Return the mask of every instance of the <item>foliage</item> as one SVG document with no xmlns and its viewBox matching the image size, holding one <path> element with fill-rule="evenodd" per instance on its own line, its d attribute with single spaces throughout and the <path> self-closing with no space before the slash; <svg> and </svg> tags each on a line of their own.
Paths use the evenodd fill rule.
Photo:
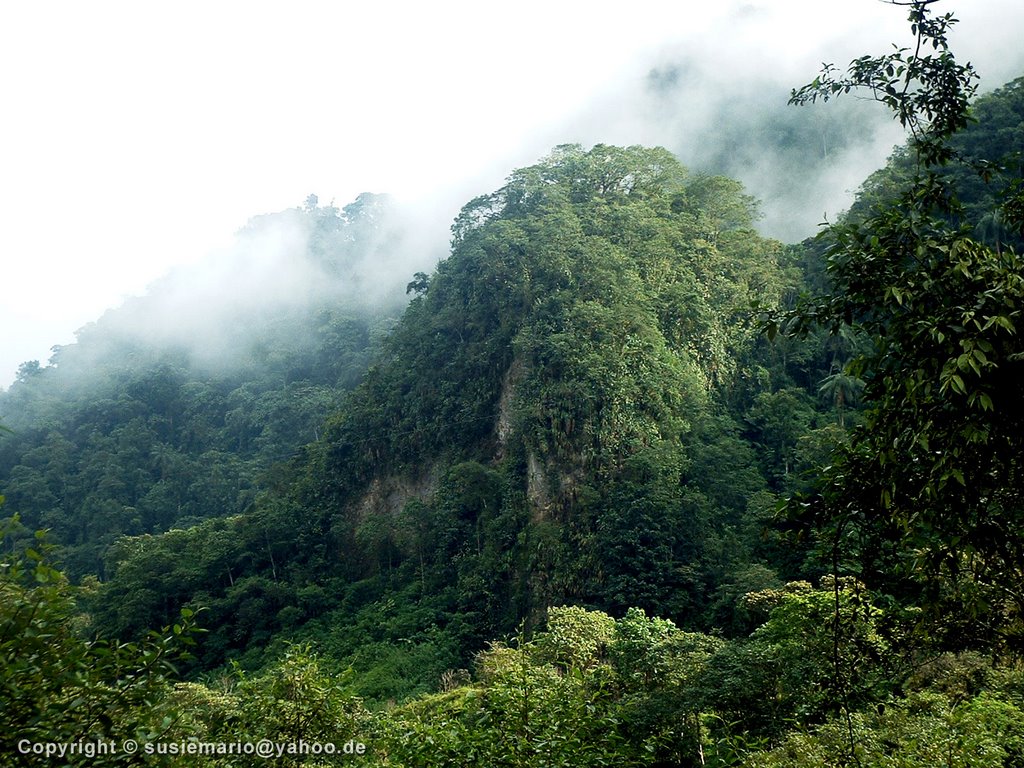
<svg viewBox="0 0 1024 768">
<path fill-rule="evenodd" d="M 509 643 L 495 643 L 477 657 L 474 676 L 458 669 L 442 677 L 442 690 L 375 713 L 369 712 L 352 690 L 352 671 L 334 669 L 307 646 L 289 646 L 260 672 L 248 673 L 236 666 L 203 682 L 175 683 L 174 648 L 191 641 L 190 619 L 142 644 L 114 644 L 80 638 L 68 583 L 33 550 L 25 558 L 8 557 L 3 573 L 3 704 L 15 736 L 40 742 L 136 738 L 156 751 L 155 758 L 121 755 L 71 756 L 67 765 L 194 764 L 186 751 L 191 744 L 269 741 L 284 748 L 270 765 L 495 766 L 713 765 L 788 766 L 840 764 L 847 753 L 847 727 L 854 729 L 860 765 L 935 765 L 1001 766 L 1016 763 L 1024 753 L 1020 667 L 992 670 L 986 660 L 971 656 L 937 658 L 908 676 L 883 662 L 888 649 L 878 630 L 881 612 L 857 583 L 826 584 L 818 591 L 803 583 L 747 595 L 746 600 L 768 611 L 769 619 L 747 639 L 731 641 L 681 630 L 671 622 L 631 608 L 621 619 L 576 607 L 550 608 L 545 627 L 530 638 L 522 631 Z M 240 767 L 268 762 L 252 756 L 205 755 L 203 765 Z M 829 667 L 829 648 L 837 631 L 843 632 L 844 669 Z M 861 700 L 836 690 L 838 676 L 861 677 Z M 848 724 L 834 718 L 836 696 L 855 702 Z M 773 706 L 777 719 L 766 733 L 759 716 Z M 12 766 L 40 763 L 7 749 Z M 314 744 L 332 750 L 303 754 L 300 746 Z M 841 601 L 838 622 L 830 602 Z M 366 753 L 343 751 L 361 743 Z"/>
<path fill-rule="evenodd" d="M 954 702 L 937 693 L 919 693 L 887 706 L 880 704 L 875 712 L 859 713 L 852 718 L 857 747 L 854 753 L 857 765 L 868 767 L 928 768 L 939 765 L 960 766 L 967 768 L 998 768 L 1018 764 L 1024 753 L 1024 713 L 1017 702 L 989 694 L 981 694 L 965 702 Z M 849 759 L 846 724 L 832 721 L 810 732 L 792 734 L 775 750 L 753 756 L 743 764 L 752 768 L 793 768 L 842 764 Z"/>
<path fill-rule="evenodd" d="M 351 694 L 344 682 L 326 670 L 308 647 L 291 647 L 280 658 L 258 675 L 250 675 L 236 669 L 233 673 L 209 684 L 179 683 L 169 697 L 171 705 L 182 714 L 168 740 L 196 741 L 211 743 L 258 743 L 265 740 L 281 747 L 282 754 L 271 759 L 253 756 L 216 758 L 204 757 L 203 766 L 254 766 L 259 765 L 300 766 L 366 765 L 371 758 L 372 746 L 366 744 L 371 719 L 358 698 Z M 346 744 L 363 744 L 365 753 L 346 752 Z M 314 751 L 304 754 L 298 751 L 304 744 Z"/>
<path fill-rule="evenodd" d="M 960 211 L 938 214 L 952 224 L 970 227 L 973 238 L 998 251 L 1008 246 L 1019 252 L 1024 242 L 1021 231 L 1013 222 L 1020 220 L 1017 200 L 1022 169 L 1021 158 L 1024 151 L 1024 88 L 1024 80 L 1018 78 L 1002 87 L 979 97 L 969 107 L 970 124 L 947 139 L 953 155 L 950 163 L 932 169 L 949 189 L 956 190 Z M 869 214 L 872 207 L 895 199 L 912 184 L 917 168 L 915 154 L 905 148 L 895 154 L 887 166 L 871 175 L 865 182 L 849 214 L 852 218 L 861 218 Z"/>
<path fill-rule="evenodd" d="M 209 633 L 195 664 L 209 670 L 231 658 L 253 668 L 272 658 L 284 640 L 322 643 L 359 668 L 361 693 L 378 703 L 427 689 L 447 666 L 463 665 L 492 638 L 541 620 L 544 605 L 571 600 L 621 613 L 632 606 L 696 625 L 705 620 L 741 632 L 721 588 L 744 572 L 760 544 L 765 515 L 749 498 L 796 482 L 788 465 L 802 461 L 794 431 L 817 420 L 812 389 L 828 367 L 817 351 L 781 358 L 757 337 L 746 310 L 754 295 L 773 302 L 801 281 L 794 254 L 754 233 L 755 205 L 734 180 L 689 174 L 664 149 L 561 146 L 539 164 L 514 172 L 503 187 L 468 204 L 454 224 L 452 253 L 433 274 L 418 273 L 408 287 L 414 296 L 357 387 L 342 398 L 366 361 L 376 318 L 323 306 L 315 314 L 260 318 L 261 339 L 238 375 L 205 377 L 183 350 L 147 348 L 114 333 L 109 318 L 88 329 L 47 368 L 28 369 L 0 407 L 22 405 L 16 438 L 0 448 L 0 477 L 29 524 L 52 526 L 72 575 L 101 577 L 88 602 L 97 628 L 107 637 L 136 637 L 175 618 L 180 606 L 203 607 Z M 362 198 L 343 212 L 313 203 L 286 215 L 310 229 L 309 258 L 343 279 L 364 242 L 377 243 L 375 201 Z M 802 399 L 809 407 L 779 442 L 755 402 L 764 387 Z M 254 239 L 277 218 L 263 217 L 245 235 Z M 92 387 L 75 376 L 92 364 Z"/>
<path fill-rule="evenodd" d="M 119 744 L 126 738 L 153 740 L 169 734 L 178 714 L 168 703 L 165 696 L 176 673 L 175 665 L 193 641 L 194 625 L 191 611 L 182 611 L 181 623 L 150 634 L 144 641 L 128 643 L 86 639 L 84 621 L 75 608 L 75 592 L 64 576 L 47 562 L 45 542 L 40 534 L 36 547 L 4 554 L 0 568 L 0 702 L 6 730 L 0 750 L 4 766 L 40 765 L 41 758 L 25 748 L 25 744 L 105 742 Z M 138 764 L 138 758 L 121 751 L 109 754 L 72 753 L 61 757 L 62 765 L 107 766 Z"/>
<path fill-rule="evenodd" d="M 783 588 L 750 592 L 741 599 L 749 610 L 768 617 L 749 637 L 719 646 L 707 661 L 693 692 L 702 710 L 715 714 L 711 729 L 719 754 L 740 753 L 777 741 L 794 726 L 819 723 L 845 709 L 857 708 L 890 694 L 906 674 L 890 651 L 890 644 L 882 630 L 882 612 L 862 586 L 850 579 L 836 585 L 829 576 L 819 589 L 805 582 L 792 582 Z"/>
<path fill-rule="evenodd" d="M 186 332 L 155 320 L 170 302 L 181 301 L 182 288 L 170 278 L 154 286 L 149 296 L 129 302 L 79 332 L 77 343 L 56 348 L 48 366 L 24 364 L 14 385 L 0 396 L 0 414 L 11 429 L 0 447 L 0 476 L 11 512 L 19 514 L 29 529 L 46 528 L 63 547 L 61 557 L 71 576 L 103 575 L 105 550 L 119 537 L 152 534 L 242 512 L 251 504 L 259 487 L 268 485 L 267 470 L 320 437 L 323 421 L 366 369 L 374 336 L 397 304 L 368 305 L 358 300 L 357 267 L 384 234 L 371 221 L 382 212 L 364 200 L 341 211 L 329 206 L 294 210 L 256 219 L 238 237 L 250 258 L 257 261 L 283 229 L 303 232 L 305 248 L 293 258 L 292 270 L 322 270 L 338 283 L 345 306 L 337 305 L 338 295 L 315 299 L 294 295 L 289 303 L 247 305 L 245 294 L 209 308 L 212 339 L 179 339 Z M 202 303 L 204 286 L 196 285 L 188 307 Z M 181 324 L 198 322 L 178 313 Z"/>
<path fill-rule="evenodd" d="M 856 562 L 865 578 L 898 590 L 912 589 L 892 582 L 892 570 L 926 585 L 925 603 L 942 616 L 953 602 L 1013 638 L 1021 634 L 1024 586 L 1019 567 L 1022 518 L 1020 465 L 1022 417 L 1016 383 L 1022 374 L 1017 332 L 1024 293 L 1024 267 L 1014 250 L 982 245 L 955 223 L 962 210 L 939 168 L 958 154 L 950 139 L 968 123 L 967 100 L 974 93 L 973 69 L 957 64 L 945 40 L 952 16 L 932 18 L 929 2 L 913 2 L 910 16 L 917 49 L 855 61 L 845 81 L 826 75 L 795 94 L 796 102 L 867 87 L 913 131 L 910 147 L 919 165 L 900 195 L 834 229 L 827 257 L 832 294 L 798 310 L 788 319 L 790 331 L 818 322 L 835 332 L 851 326 L 873 343 L 847 365 L 846 372 L 865 381 L 866 418 L 826 475 L 822 488 L 804 507 L 809 517 L 828 530 L 833 547 L 832 561 Z"/>
<path fill-rule="evenodd" d="M 956 21 L 951 12 L 935 17 L 930 10 L 936 0 L 910 0 L 908 21 L 915 40 L 914 49 L 900 48 L 881 56 L 862 56 L 850 63 L 847 77 L 836 79 L 834 67 L 828 64 L 812 83 L 792 92 L 791 104 L 806 104 L 854 91 L 868 91 L 874 99 L 885 105 L 911 134 L 911 144 L 925 166 L 941 165 L 953 157 L 952 149 L 944 140 L 968 125 L 968 105 L 976 90 L 977 73 L 970 64 L 958 64 L 948 46 L 947 34 Z"/>
<path fill-rule="evenodd" d="M 551 608 L 546 629 L 529 641 L 520 635 L 515 646 L 496 644 L 479 656 L 475 682 L 450 691 L 418 699 L 389 714 L 385 737 L 388 760 L 405 765 L 494 765 L 499 766 L 620 765 L 694 764 L 700 749 L 698 721 L 685 692 L 717 643 L 708 637 L 681 632 L 671 622 L 647 618 L 642 611 L 632 611 L 619 622 L 604 614 L 572 607 Z"/>
</svg>

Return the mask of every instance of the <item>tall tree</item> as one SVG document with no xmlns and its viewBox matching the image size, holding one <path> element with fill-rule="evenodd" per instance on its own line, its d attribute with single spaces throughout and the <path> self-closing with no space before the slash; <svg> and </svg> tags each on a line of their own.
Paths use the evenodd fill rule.
<svg viewBox="0 0 1024 768">
<path fill-rule="evenodd" d="M 957 193 L 941 171 L 959 156 L 951 138 L 968 124 L 977 75 L 970 66 L 957 63 L 946 37 L 955 20 L 951 14 L 933 15 L 934 0 L 892 4 L 907 7 L 915 45 L 885 55 L 856 58 L 842 77 L 830 65 L 811 83 L 793 93 L 792 102 L 802 104 L 862 90 L 887 106 L 908 130 L 916 165 L 911 181 L 899 196 L 878 202 L 866 216 L 832 228 L 827 261 L 832 293 L 790 312 L 780 327 L 793 333 L 821 323 L 836 333 L 851 327 L 873 341 L 869 348 L 854 358 L 845 372 L 865 380 L 866 418 L 826 474 L 819 492 L 793 507 L 810 516 L 827 535 L 835 567 L 845 555 L 875 581 L 893 569 L 924 586 L 924 605 L 941 610 L 951 600 L 1007 639 L 1024 640 L 1024 414 L 1018 388 L 1024 374 L 1018 331 L 1024 299 L 1024 263 L 1013 249 L 987 246 L 973 239 L 969 227 L 959 225 Z M 1013 197 L 1002 209 L 1003 224 L 1019 232 L 1024 226 Z M 974 169 L 984 176 L 991 168 L 978 163 Z"/>
</svg>

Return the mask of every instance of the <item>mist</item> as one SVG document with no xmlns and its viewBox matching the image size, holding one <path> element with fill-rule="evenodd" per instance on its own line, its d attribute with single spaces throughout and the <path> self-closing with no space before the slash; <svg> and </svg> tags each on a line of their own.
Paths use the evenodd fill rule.
<svg viewBox="0 0 1024 768">
<path fill-rule="evenodd" d="M 758 200 L 761 218 L 757 225 L 763 234 L 787 242 L 796 242 L 813 235 L 821 225 L 833 220 L 850 205 L 857 189 L 869 174 L 881 166 L 903 136 L 900 128 L 876 105 L 850 98 L 802 109 L 786 105 L 790 91 L 785 83 L 768 78 L 746 81 L 741 93 L 716 87 L 713 74 L 702 70 L 700 61 L 686 60 L 651 71 L 644 96 L 651 127 L 688 167 L 697 172 L 725 175 L 743 182 L 748 192 Z M 701 110 L 683 109 L 681 105 L 701 104 Z"/>
<path fill-rule="evenodd" d="M 631 70 L 577 115 L 548 134 L 552 140 L 657 145 L 671 149 L 691 171 L 725 175 L 739 180 L 759 202 L 761 234 L 792 243 L 812 236 L 849 207 L 862 183 L 906 141 L 906 133 L 886 107 L 858 93 L 846 94 L 828 102 L 799 107 L 788 104 L 792 90 L 810 82 L 828 62 L 843 72 L 854 58 L 914 44 L 903 10 L 883 3 L 843 3 L 847 16 L 836 9 L 837 3 L 821 2 L 814 4 L 735 3 L 708 27 L 666 44 L 633 62 Z M 960 8 L 950 41 L 958 60 L 973 62 L 980 76 L 979 93 L 989 92 L 1024 73 L 1024 54 L 1017 42 L 1024 23 L 1024 9 L 1005 2 L 981 2 Z"/>
<path fill-rule="evenodd" d="M 340 208 L 332 202 L 321 205 L 316 195 L 310 195 L 302 206 L 254 217 L 236 233 L 230 243 L 194 263 L 179 267 L 151 285 L 143 296 L 131 298 L 79 332 L 79 349 L 73 356 L 76 375 L 86 375 L 92 355 L 111 356 L 132 348 L 148 355 L 171 351 L 201 375 L 231 377 L 260 364 L 260 352 L 266 340 L 285 341 L 291 353 L 316 343 L 316 313 L 346 314 L 387 324 L 400 314 L 407 299 L 405 287 L 416 271 L 431 271 L 443 254 L 437 232 L 414 211 L 404 209 L 387 195 L 365 193 Z"/>
<path fill-rule="evenodd" d="M 812 79 L 826 61 L 843 68 L 853 57 L 910 42 L 904 11 L 881 2 L 795 1 L 786 3 L 736 2 L 710 9 L 683 4 L 641 3 L 627 15 L 528 5 L 509 18 L 452 11 L 417 16 L 417 24 L 400 26 L 368 10 L 356 20 L 252 12 L 245 19 L 215 15 L 196 42 L 196 57 L 180 75 L 150 61 L 140 41 L 109 44 L 128 46 L 149 74 L 146 100 L 166 96 L 177 111 L 169 124 L 160 110 L 136 110 L 126 124 L 136 129 L 127 145 L 92 129 L 68 143 L 58 140 L 66 115 L 52 115 L 47 141 L 34 150 L 35 122 L 18 123 L 11 149 L 29 160 L 12 161 L 7 230 L 25 229 L 21 240 L 3 240 L 10 296 L 0 318 L 7 331 L 0 348 L 0 386 L 9 383 L 21 361 L 46 358 L 51 345 L 69 343 L 73 329 L 87 323 L 83 338 L 99 328 L 115 329 L 120 336 L 185 349 L 192 360 L 211 369 L 237 363 L 268 317 L 327 304 L 400 313 L 413 272 L 430 271 L 447 252 L 450 223 L 466 201 L 496 189 L 513 169 L 534 163 L 559 143 L 665 145 L 692 171 L 737 177 L 760 202 L 760 231 L 788 243 L 802 240 L 847 208 L 860 184 L 904 139 L 883 106 L 851 97 L 805 109 L 787 106 L 789 92 Z M 1024 9 L 1008 0 L 981 0 L 962 7 L 951 44 L 959 59 L 974 61 L 987 91 L 1024 72 L 1024 54 L 1018 44 Z M 370 189 L 392 194 L 375 235 L 363 231 L 360 255 L 347 251 L 348 267 L 334 271 L 313 255 L 302 201 L 311 190 L 342 211 Z M 80 104 L 82 114 L 112 126 L 121 92 Z M 11 103 L 13 115 L 46 115 L 35 92 Z M 260 41 L 280 28 L 305 45 L 268 47 Z M 50 61 L 38 92 L 52 91 L 66 71 Z M 57 212 L 35 203 L 64 197 L 69 203 Z M 104 55 L 98 75 L 122 72 Z M 73 53 L 77 44 L 58 30 L 55 38 Z M 226 33 L 240 23 L 253 35 L 237 38 Z M 335 26 L 345 30 L 345 46 L 328 33 Z M 176 168 L 161 167 L 164 146 Z M 143 176 L 128 173 L 150 161 Z M 88 87 L 112 81 L 96 76 Z"/>
</svg>

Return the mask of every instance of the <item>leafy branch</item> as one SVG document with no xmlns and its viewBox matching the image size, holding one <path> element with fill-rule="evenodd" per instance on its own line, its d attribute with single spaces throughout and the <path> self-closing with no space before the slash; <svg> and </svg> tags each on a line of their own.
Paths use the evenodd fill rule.
<svg viewBox="0 0 1024 768">
<path fill-rule="evenodd" d="M 866 55 L 853 60 L 843 76 L 833 64 L 824 64 L 821 73 L 810 83 L 792 91 L 789 104 L 802 105 L 829 100 L 842 94 L 867 91 L 873 99 L 887 106 L 901 125 L 911 132 L 913 147 L 924 166 L 946 163 L 954 156 L 945 140 L 969 123 L 968 104 L 976 92 L 978 75 L 972 65 L 958 63 L 949 49 L 948 32 L 957 21 L 951 13 L 931 17 L 929 8 L 939 0 L 894 1 L 890 4 L 910 8 L 908 19 L 915 42 L 913 48 L 893 46 L 894 52 L 879 56 Z"/>
</svg>

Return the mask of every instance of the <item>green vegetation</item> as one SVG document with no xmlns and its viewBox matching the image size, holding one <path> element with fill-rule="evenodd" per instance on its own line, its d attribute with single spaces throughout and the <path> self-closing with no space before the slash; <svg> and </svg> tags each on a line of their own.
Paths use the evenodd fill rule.
<svg viewBox="0 0 1024 768">
<path fill-rule="evenodd" d="M 816 240 L 788 247 L 755 233 L 756 205 L 733 180 L 691 174 L 663 149 L 565 146 L 465 206 L 454 223 L 451 254 L 431 273 L 415 273 L 400 320 L 336 294 L 249 315 L 259 338 L 228 335 L 240 362 L 216 369 L 186 344 L 142 342 L 109 315 L 43 368 L 28 363 L 0 406 L 11 431 L 0 438 L 0 479 L 11 514 L 0 571 L 0 695 L 17 735 L 36 742 L 134 738 L 153 744 L 252 741 L 329 743 L 334 753 L 276 755 L 273 765 L 704 766 L 1015 766 L 1024 763 L 1024 613 L 1019 322 L 1024 289 L 1020 172 L 1021 80 L 973 102 L 974 71 L 958 64 L 945 43 L 952 17 L 935 17 L 925 0 L 909 7 L 919 47 L 856 60 L 844 76 L 830 68 L 793 97 L 800 103 L 866 89 L 910 129 L 910 145 L 869 180 L 853 210 Z M 315 205 L 277 215 L 300 227 L 315 272 L 360 290 L 358 263 L 384 240 L 372 197 L 343 210 Z M 67 765 L 196 764 L 184 754 L 137 757 L 120 754 L 65 759 Z M 44 764 L 3 741 L 4 764 Z M 254 756 L 212 755 L 202 765 L 255 765 Z M 58 546 L 49 553 L 31 531 L 48 527 Z M 253 223 L 254 236 L 281 222 L 270 216 Z"/>
<path fill-rule="evenodd" d="M 751 230 L 752 203 L 734 181 L 691 176 L 663 149 L 566 146 L 538 165 L 515 173 L 503 188 L 466 206 L 455 225 L 452 254 L 432 276 L 419 275 L 409 286 L 416 295 L 361 381 L 327 422 L 320 441 L 309 444 L 242 513 L 214 518 L 189 529 L 122 539 L 107 549 L 106 572 L 92 608 L 99 629 L 114 636 L 131 636 L 171 620 L 182 605 L 208 608 L 209 634 L 199 658 L 204 669 L 234 657 L 258 666 L 272 638 L 315 643 L 356 664 L 364 694 L 385 700 L 432 688 L 443 670 L 466 663 L 490 639 L 539 622 L 546 606 L 570 601 L 617 612 L 634 606 L 692 626 L 738 628 L 728 595 L 778 583 L 759 532 L 765 515 L 797 476 L 802 432 L 837 422 L 830 400 L 802 390 L 752 326 L 748 307 L 756 297 L 779 297 L 800 279 L 789 252 Z M 805 354 L 825 372 L 828 352 L 804 343 Z M 787 397 L 803 404 L 800 414 L 786 414 Z M 748 385 L 760 378 L 769 392 Z"/>
<path fill-rule="evenodd" d="M 80 331 L 77 344 L 56 348 L 48 366 L 25 362 L 14 385 L 0 396 L 0 415 L 11 430 L 0 443 L 0 481 L 11 511 L 19 514 L 28 532 L 45 527 L 63 547 L 61 557 L 70 576 L 105 575 L 105 555 L 119 537 L 153 534 L 243 512 L 260 489 L 274 482 L 271 468 L 320 436 L 323 421 L 346 391 L 358 383 L 379 337 L 400 309 L 394 300 L 370 306 L 362 296 L 357 271 L 390 230 L 376 221 L 386 214 L 386 201 L 364 196 L 343 210 L 315 205 L 254 219 L 239 235 L 243 247 L 259 253 L 286 239 L 281 260 L 291 271 L 315 276 L 323 295 L 266 304 L 266 297 L 235 298 L 233 304 L 200 298 L 181 301 L 181 286 L 172 278 L 156 285 L 148 298 L 136 299 Z M 167 328 L 174 321 L 199 325 L 179 333 Z M 216 285 L 228 297 L 234 285 Z M 339 286 L 322 289 L 337 275 Z"/>
<path fill-rule="evenodd" d="M 27 548 L 22 556 L 5 555 L 0 563 L 0 687 L 6 731 L 0 750 L 5 766 L 40 765 L 42 760 L 15 745 L 18 740 L 37 743 L 134 738 L 155 739 L 162 735 L 177 713 L 163 695 L 176 675 L 174 663 L 191 639 L 190 611 L 183 612 L 183 622 L 137 643 L 83 639 L 83 625 L 88 619 L 75 611 L 75 592 L 63 575 L 45 562 L 45 542 L 39 541 L 36 548 Z M 94 765 L 86 754 L 68 757 L 66 765 Z M 116 756 L 107 765 L 124 765 L 130 762 Z"/>
<path fill-rule="evenodd" d="M 972 238 L 982 222 L 969 216 L 995 213 L 1007 233 L 1024 233 L 1018 206 L 1016 146 L 993 147 L 991 125 L 979 130 L 977 144 L 969 140 L 967 100 L 974 92 L 974 70 L 956 63 L 945 42 L 951 16 L 931 17 L 925 3 L 915 4 L 910 16 L 924 48 L 936 51 L 926 56 L 904 52 L 853 62 L 848 79 L 833 80 L 830 72 L 793 96 L 798 101 L 863 87 L 892 109 L 913 134 L 908 149 L 917 162 L 905 179 L 906 162 L 897 161 L 892 193 L 832 229 L 826 258 L 832 293 L 800 307 L 786 320 L 792 330 L 813 322 L 860 337 L 864 343 L 845 371 L 865 380 L 864 396 L 869 405 L 848 446 L 837 452 L 813 495 L 791 505 L 796 514 L 815 519 L 834 566 L 902 597 L 920 593 L 913 601 L 927 611 L 936 629 L 966 644 L 994 642 L 1020 648 L 1024 599 L 1021 562 L 1022 418 L 1018 385 L 1024 372 L 1017 334 L 1024 297 L 1024 262 L 1000 235 L 988 245 Z M 1019 127 L 1019 88 L 1012 86 L 979 103 L 980 118 L 1003 111 Z M 978 187 L 956 183 L 969 175 L 998 180 L 982 199 L 960 200 Z"/>
<path fill-rule="evenodd" d="M 816 588 L 803 581 L 747 594 L 743 605 L 763 623 L 748 637 L 731 640 L 679 629 L 674 623 L 631 608 L 621 619 L 576 607 L 550 608 L 542 626 L 528 638 L 523 631 L 475 656 L 471 669 L 451 670 L 439 680 L 439 690 L 381 711 L 370 710 L 352 688 L 353 673 L 334 671 L 308 647 L 291 646 L 261 672 L 247 673 L 236 667 L 198 682 L 175 682 L 171 661 L 196 635 L 186 622 L 137 645 L 78 640 L 72 588 L 33 551 L 28 570 L 21 561 L 8 561 L 0 577 L 3 594 L 0 634 L 4 655 L 4 700 L 19 741 L 2 744 L 5 765 L 50 764 L 27 751 L 26 743 L 122 743 L 126 737 L 163 754 L 132 756 L 123 751 L 65 756 L 65 765 L 196 765 L 188 745 L 270 742 L 282 745 L 317 744 L 317 755 L 280 754 L 272 764 L 406 766 L 451 765 L 537 766 L 622 765 L 802 766 L 843 764 L 848 757 L 848 733 L 854 733 L 856 757 L 868 765 L 931 765 L 1008 766 L 1024 759 L 1024 669 L 1019 664 L 994 668 L 988 659 L 972 653 L 930 655 L 911 664 L 897 650 L 891 619 L 862 584 L 850 579 Z M 212 754 L 201 758 L 203 766 L 260 765 L 264 757 Z M 854 701 L 858 710 L 845 722 L 838 713 Z M 27 571 L 35 575 L 35 585 L 23 584 Z M 842 653 L 833 653 L 838 632 Z"/>
</svg>

